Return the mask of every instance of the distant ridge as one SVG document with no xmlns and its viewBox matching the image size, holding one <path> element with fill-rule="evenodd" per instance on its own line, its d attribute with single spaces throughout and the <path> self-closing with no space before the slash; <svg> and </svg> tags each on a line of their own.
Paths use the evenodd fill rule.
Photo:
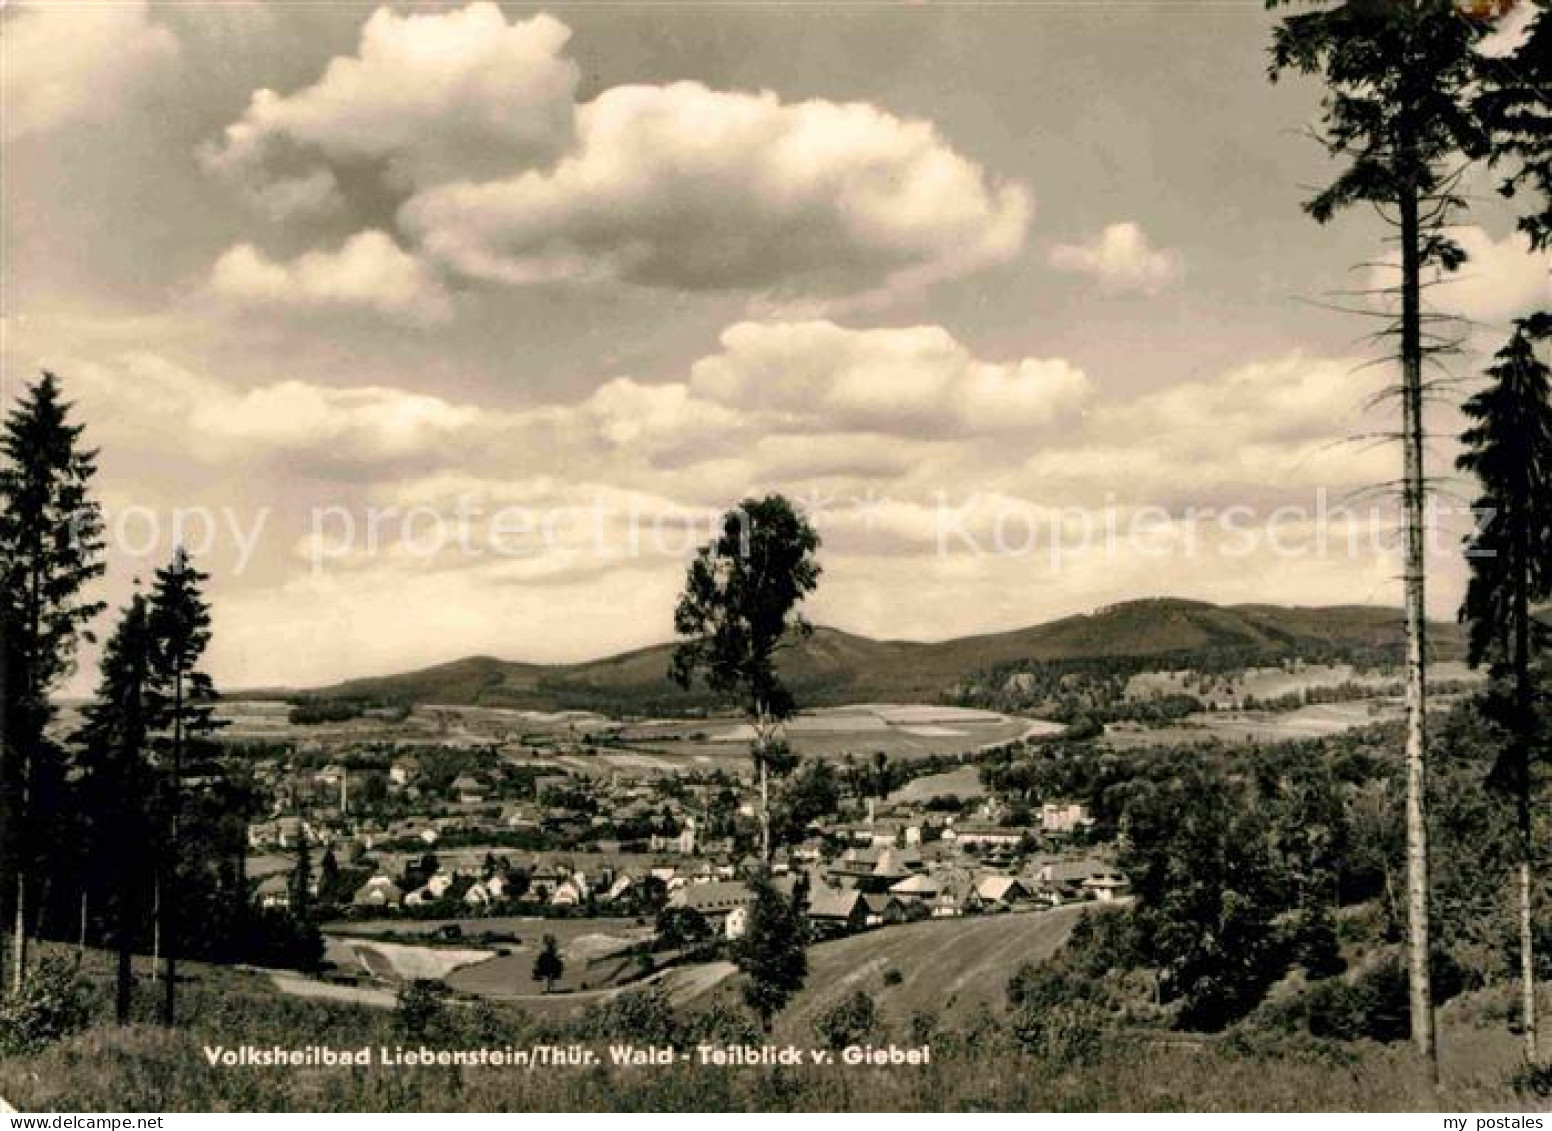
<svg viewBox="0 0 1552 1131">
<path fill-rule="evenodd" d="M 1006 664 L 1181 656 L 1206 653 L 1252 657 L 1264 663 L 1284 658 L 1352 652 L 1370 656 L 1393 654 L 1399 661 L 1404 637 L 1400 610 L 1373 606 L 1292 607 L 1263 604 L 1224 606 L 1172 597 L 1122 602 L 1032 627 L 930 643 L 872 639 L 824 626 L 783 657 L 782 671 L 801 702 L 812 707 L 862 701 L 936 701 L 975 674 Z M 543 665 L 475 656 L 404 674 L 351 680 L 300 694 L 329 699 L 356 699 L 390 703 L 437 703 L 546 710 L 581 709 L 622 712 L 655 712 L 709 704 L 704 691 L 681 692 L 666 679 L 672 644 L 660 644 L 597 660 L 571 664 Z M 1456 624 L 1436 622 L 1430 626 L 1431 650 L 1441 660 L 1464 656 L 1464 634 Z"/>
</svg>

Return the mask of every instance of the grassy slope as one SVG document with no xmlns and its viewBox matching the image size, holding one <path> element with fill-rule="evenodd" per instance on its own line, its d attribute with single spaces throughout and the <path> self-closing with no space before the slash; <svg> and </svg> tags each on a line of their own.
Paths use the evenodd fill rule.
<svg viewBox="0 0 1552 1131">
<path fill-rule="evenodd" d="M 828 628 L 819 628 L 809 640 L 783 657 L 783 670 L 799 701 L 813 706 L 872 700 L 932 701 L 969 674 L 1014 661 L 1143 656 L 1226 647 L 1288 648 L 1297 643 L 1332 643 L 1401 649 L 1402 629 L 1399 611 L 1369 606 L 1294 608 L 1263 605 L 1217 606 L 1201 602 L 1159 599 L 1130 602 L 1028 628 L 933 643 L 879 641 Z M 696 702 L 697 697 L 677 694 L 666 680 L 671 646 L 664 644 L 581 664 L 545 666 L 475 657 L 403 675 L 355 680 L 318 690 L 324 697 L 365 697 L 426 703 L 481 704 L 537 708 L 605 708 L 622 702 L 661 705 Z M 1442 657 L 1457 657 L 1461 649 L 1458 625 L 1434 625 L 1432 642 Z"/>
<path fill-rule="evenodd" d="M 36 1055 L 0 1060 L 0 1092 L 24 1111 L 739 1111 L 953 1111 L 1132 1110 L 1155 1111 L 1527 1111 L 1533 1104 L 1514 1095 L 1503 1079 L 1517 1052 L 1510 1034 L 1466 1026 L 1446 1013 L 1441 1034 L 1445 1054 L 1443 1087 L 1436 1094 L 1407 1047 L 1361 1044 L 1332 1050 L 1239 1048 L 1231 1041 L 1145 1042 L 1108 1047 L 1095 1063 L 1052 1064 L 1018 1052 L 995 1030 L 951 1033 L 933 1041 L 933 1062 L 928 1068 L 719 1069 L 686 1064 L 655 1070 L 387 1069 L 211 1069 L 200 1050 L 207 1043 L 295 1046 L 313 1039 L 342 1048 L 393 1041 L 387 1012 L 258 998 L 228 1001 L 181 1031 L 100 1025 Z"/>
<path fill-rule="evenodd" d="M 777 1035 L 799 1042 L 813 1040 L 812 1021 L 860 988 L 871 994 L 883 1020 L 903 1030 L 917 1011 L 934 1010 L 946 1020 L 964 1020 L 984 1006 L 1001 1007 L 1009 978 L 1022 964 L 1050 958 L 1063 943 L 1082 909 L 1070 907 L 1057 910 L 907 924 L 821 944 L 811 951 L 807 985 L 780 1018 Z M 902 978 L 896 985 L 885 984 L 885 972 L 897 970 Z"/>
<path fill-rule="evenodd" d="M 1018 963 L 1054 948 L 1072 918 L 1058 913 L 919 924 L 822 945 L 813 950 L 810 985 L 779 1022 L 775 1039 L 810 1046 L 812 1015 L 861 984 L 874 993 L 897 1041 L 908 1040 L 901 1018 L 926 1005 L 945 1017 L 929 1068 L 719 1069 L 686 1064 L 656 1070 L 386 1069 L 212 1069 L 201 1052 L 205 1044 L 357 1047 L 398 1044 L 390 1011 L 278 995 L 263 976 L 191 965 L 183 997 L 185 1028 L 168 1032 L 145 1023 L 121 1030 L 103 1022 L 36 1055 L 0 1058 L 0 1094 L 24 1111 L 285 1111 L 888 1110 L 1418 1111 L 1529 1110 L 1531 1102 L 1513 1095 L 1504 1080 L 1517 1055 L 1516 1041 L 1499 1022 L 1483 1028 L 1480 1011 L 1459 1000 L 1441 1011 L 1444 1087 L 1437 1095 L 1405 1045 L 1240 1047 L 1234 1040 L 1179 1038 L 1107 1046 L 1095 1063 L 1048 1063 L 1017 1051 L 1001 1031 L 975 1028 L 973 1002 L 1001 1000 L 1005 978 Z M 93 952 L 88 965 L 99 988 L 95 1016 L 108 1016 L 107 955 Z M 574 1039 L 517 1022 L 513 1041 Z M 500 1046 L 504 1038 L 468 1034 L 450 1047 Z M 897 987 L 883 987 L 883 970 L 893 966 L 904 976 Z M 153 994 L 143 985 L 140 1012 L 149 1016 Z M 969 1029 L 951 1024 L 956 1016 L 968 1018 Z"/>
</svg>

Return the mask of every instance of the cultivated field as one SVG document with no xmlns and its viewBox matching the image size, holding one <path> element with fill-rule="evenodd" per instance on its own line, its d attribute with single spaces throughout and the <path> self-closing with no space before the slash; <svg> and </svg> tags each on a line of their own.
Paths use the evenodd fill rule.
<svg viewBox="0 0 1552 1131">
<path fill-rule="evenodd" d="M 1126 688 L 1127 698 L 1139 699 L 1168 694 L 1190 694 L 1213 706 L 1231 706 L 1249 697 L 1265 700 L 1348 684 L 1377 689 L 1396 684 L 1402 677 L 1399 671 L 1386 672 L 1357 668 L 1350 664 L 1301 664 L 1288 667 L 1250 668 L 1233 675 L 1209 676 L 1190 671 L 1145 672 L 1131 677 Z M 1429 669 L 1429 680 L 1443 682 L 1471 681 L 1482 678 L 1461 661 L 1436 661 Z"/>
<path fill-rule="evenodd" d="M 1188 745 L 1212 741 L 1232 744 L 1249 742 L 1270 743 L 1322 737 L 1401 718 L 1402 708 L 1399 701 L 1390 699 L 1367 699 L 1331 704 L 1319 704 L 1284 712 L 1252 711 L 1225 711 L 1194 713 L 1172 725 L 1147 728 L 1136 724 L 1112 724 L 1106 728 L 1105 743 L 1118 748 Z"/>
<path fill-rule="evenodd" d="M 787 725 L 787 739 L 797 752 L 808 757 L 839 758 L 849 753 L 863 759 L 881 751 L 891 759 L 907 761 L 932 755 L 968 753 L 1025 737 L 1060 732 L 1057 724 L 985 711 L 936 705 L 862 704 L 807 712 Z M 644 769 L 654 761 L 667 768 L 687 767 L 742 766 L 747 762 L 750 728 L 725 718 L 693 721 L 658 721 L 625 727 L 618 737 L 629 751 L 602 750 L 599 760 L 626 768 Z"/>
</svg>

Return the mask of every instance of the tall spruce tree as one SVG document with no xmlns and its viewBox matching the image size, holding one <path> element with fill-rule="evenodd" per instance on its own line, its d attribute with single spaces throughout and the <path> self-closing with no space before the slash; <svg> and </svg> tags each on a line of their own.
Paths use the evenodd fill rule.
<svg viewBox="0 0 1552 1131">
<path fill-rule="evenodd" d="M 121 1024 L 129 1020 L 132 994 L 132 954 L 144 926 L 142 912 L 152 864 L 154 821 L 150 814 L 153 790 L 149 751 L 155 716 L 153 697 L 155 646 L 146 599 L 137 591 L 104 648 L 98 690 L 75 737 L 80 765 L 79 797 L 89 818 L 93 870 L 102 876 L 111 912 L 112 933 L 117 954 L 116 1017 Z"/>
<path fill-rule="evenodd" d="M 1532 615 L 1536 606 L 1552 597 L 1552 388 L 1547 364 L 1539 358 L 1526 321 L 1522 320 L 1487 372 L 1491 383 L 1465 403 L 1464 413 L 1473 422 L 1461 437 L 1464 450 L 1456 464 L 1479 479 L 1482 493 L 1475 504 L 1481 520 L 1468 548 L 1470 579 L 1460 616 L 1469 626 L 1470 662 L 1488 665 L 1493 682 L 1486 696 L 1488 712 L 1509 736 L 1506 748 L 1494 768 L 1493 779 L 1514 798 L 1518 844 L 1517 877 L 1524 1054 L 1530 1063 L 1538 1060 L 1534 943 L 1533 868 L 1535 853 L 1532 806 L 1541 730 L 1533 665 L 1549 643 L 1549 630 Z"/>
<path fill-rule="evenodd" d="M 209 676 L 199 666 L 211 637 L 210 611 L 201 589 L 208 576 L 194 567 L 183 547 L 177 548 L 169 565 L 157 571 L 150 599 L 148 620 L 154 644 L 152 700 L 157 738 L 155 744 L 161 763 L 159 807 L 163 823 L 161 865 L 158 869 L 160 930 L 165 975 L 161 1011 L 163 1023 L 170 1025 L 175 1021 L 177 965 L 181 945 L 180 898 L 184 882 L 183 821 L 185 768 L 189 745 L 204 742 L 221 724 L 214 717 L 215 688 Z"/>
<path fill-rule="evenodd" d="M 303 830 L 299 835 L 295 867 L 290 877 L 289 890 L 289 906 L 293 917 L 306 923 L 311 917 L 312 879 L 311 851 L 305 829 L 305 820 Z"/>
<path fill-rule="evenodd" d="M 675 613 L 675 629 L 681 639 L 672 656 L 670 676 L 687 688 L 699 673 L 713 692 L 736 699 L 752 729 L 751 753 L 760 795 L 761 852 L 768 865 L 772 855 L 769 776 L 789 771 L 796 762 L 780 736 L 782 724 L 796 712 L 796 703 L 777 672 L 776 657 L 779 650 L 812 630 L 796 609 L 801 600 L 816 588 L 821 569 L 815 557 L 821 539 L 808 522 L 781 494 L 759 499 L 747 499 L 724 516 L 719 536 L 701 548 L 688 570 L 685 586 Z"/>
<path fill-rule="evenodd" d="M 0 758 L 0 914 L 13 925 L 12 985 L 19 988 L 26 968 L 31 887 L 49 850 L 50 815 L 64 796 L 63 751 L 47 737 L 54 712 L 50 696 L 73 669 L 77 643 L 103 605 L 83 599 L 83 588 L 103 572 L 102 514 L 89 494 L 97 454 L 82 445 L 83 426 L 73 423 L 54 374 L 45 373 L 16 401 L 0 434 L 0 618 L 5 633 Z"/>
<path fill-rule="evenodd" d="M 1349 0 L 1284 17 L 1273 34 L 1271 78 L 1290 71 L 1318 76 L 1327 87 L 1317 136 L 1330 155 L 1345 165 L 1334 181 L 1306 202 L 1305 210 L 1322 225 L 1354 205 L 1370 205 L 1392 229 L 1399 253 L 1398 312 L 1385 329 L 1395 343 L 1400 372 L 1402 493 L 1405 532 L 1406 718 L 1408 962 L 1412 1039 L 1437 1073 L 1430 963 L 1430 927 L 1426 793 L 1427 737 L 1426 728 L 1425 479 L 1425 362 L 1443 343 L 1428 329 L 1435 317 L 1423 310 L 1424 275 L 1458 269 L 1466 255 L 1447 233 L 1452 215 L 1462 204 L 1453 187 L 1464 162 L 1486 154 L 1486 137 L 1471 106 L 1477 64 L 1473 49 L 1484 28 L 1463 16 L 1452 0 Z"/>
<path fill-rule="evenodd" d="M 1531 196 L 1527 209 L 1519 217 L 1518 226 L 1536 250 L 1552 247 L 1552 102 L 1547 92 L 1552 89 L 1552 0 L 1520 0 L 1533 8 L 1531 19 L 1519 44 L 1509 54 L 1481 60 L 1482 88 L 1476 107 L 1491 134 L 1491 161 L 1505 173 L 1499 187 L 1505 197 Z M 1544 313 L 1538 331 L 1545 334 L 1544 322 L 1552 316 Z"/>
</svg>

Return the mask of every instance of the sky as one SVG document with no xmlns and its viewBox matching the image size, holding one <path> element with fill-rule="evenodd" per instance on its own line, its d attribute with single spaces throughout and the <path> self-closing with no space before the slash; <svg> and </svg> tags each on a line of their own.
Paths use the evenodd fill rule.
<svg viewBox="0 0 1552 1131">
<path fill-rule="evenodd" d="M 932 639 L 1018 627 L 1132 598 L 1167 595 L 1223 602 L 1400 604 L 1393 515 L 1382 495 L 1400 466 L 1371 319 L 1338 311 L 1387 278 L 1384 226 L 1360 211 L 1317 226 L 1299 205 L 1333 170 L 1307 131 L 1320 112 L 1313 81 L 1266 79 L 1271 18 L 1259 4 L 1060 3 L 992 6 L 11 3 L 1 16 L 5 403 L 46 367 L 58 375 L 101 458 L 97 487 L 111 538 L 102 598 L 118 603 L 182 542 L 211 574 L 213 676 L 226 687 L 301 686 L 483 654 L 535 661 L 580 660 L 667 639 L 686 562 L 721 512 L 751 494 L 788 493 L 824 538 L 812 620 L 881 638 Z M 1528 255 L 1489 173 L 1473 170 L 1457 236 L 1472 260 L 1433 300 L 1470 321 L 1430 424 L 1445 509 L 1471 493 L 1449 475 L 1458 400 L 1519 314 L 1547 302 L 1548 261 Z M 1460 600 L 1459 517 L 1441 517 L 1429 606 L 1447 618 Z M 1512 43 L 1518 12 L 1494 36 Z"/>
</svg>

